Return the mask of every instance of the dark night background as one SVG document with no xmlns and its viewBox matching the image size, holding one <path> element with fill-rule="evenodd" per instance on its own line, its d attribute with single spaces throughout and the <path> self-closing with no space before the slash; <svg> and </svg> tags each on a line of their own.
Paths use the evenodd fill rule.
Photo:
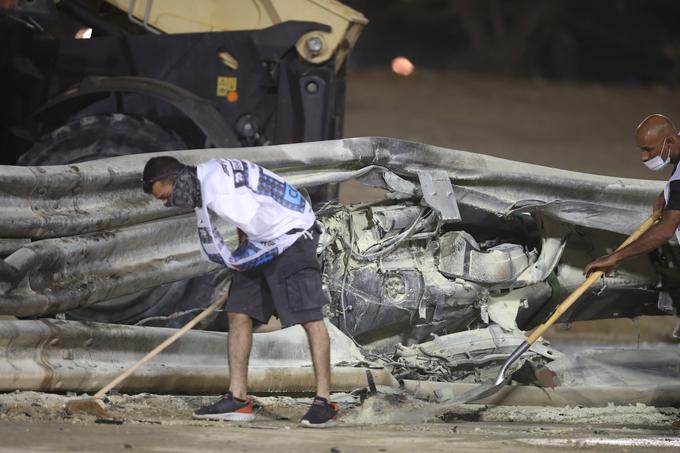
<svg viewBox="0 0 680 453">
<path fill-rule="evenodd" d="M 680 2 L 673 0 L 376 0 L 344 0 L 346 4 L 362 12 L 371 22 L 362 35 L 352 57 L 352 64 L 360 66 L 384 65 L 395 55 L 406 55 L 419 67 L 518 76 L 540 77 L 557 80 L 616 82 L 631 84 L 657 83 L 675 85 L 680 82 L 680 35 L 677 24 L 680 13 Z"/>
<path fill-rule="evenodd" d="M 680 123 L 680 32 L 676 26 L 680 13 L 679 0 L 341 0 L 370 19 L 350 57 L 344 136 L 388 136 L 569 170 L 620 177 L 666 180 L 667 172 L 652 172 L 642 165 L 634 137 L 635 126 L 650 113 L 663 113 Z M 643 317 L 633 321 L 626 319 L 585 322 L 554 326 L 546 337 L 555 341 L 562 340 L 625 342 L 656 341 L 676 342 L 671 336 L 677 317 Z M 391 73 L 390 60 L 403 54 L 415 64 L 415 72 L 407 78 Z M 362 188 L 344 187 L 340 195 L 347 201 L 367 201 Z"/>
</svg>

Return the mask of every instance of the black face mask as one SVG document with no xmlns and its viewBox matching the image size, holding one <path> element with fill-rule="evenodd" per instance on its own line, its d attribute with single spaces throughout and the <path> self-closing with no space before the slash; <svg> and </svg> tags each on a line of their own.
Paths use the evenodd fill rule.
<svg viewBox="0 0 680 453">
<path fill-rule="evenodd" d="M 200 182 L 197 176 L 197 172 L 196 167 L 191 166 L 187 166 L 177 173 L 174 177 L 173 187 L 166 202 L 166 206 L 170 207 L 189 208 L 202 207 L 202 200 Z"/>
</svg>

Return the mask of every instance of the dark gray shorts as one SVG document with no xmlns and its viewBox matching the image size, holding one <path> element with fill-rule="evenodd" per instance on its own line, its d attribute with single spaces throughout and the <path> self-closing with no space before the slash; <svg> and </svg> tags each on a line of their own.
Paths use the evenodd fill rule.
<svg viewBox="0 0 680 453">
<path fill-rule="evenodd" d="M 311 321 L 323 319 L 322 307 L 328 302 L 322 290 L 320 267 L 316 255 L 316 248 L 318 241 L 318 234 L 313 227 L 313 239 L 303 235 L 291 246 L 273 260 L 246 272 L 232 272 L 232 279 L 226 311 L 247 314 L 256 322 L 266 324 L 274 313 L 281 321 L 282 326 L 286 327 Z"/>
</svg>

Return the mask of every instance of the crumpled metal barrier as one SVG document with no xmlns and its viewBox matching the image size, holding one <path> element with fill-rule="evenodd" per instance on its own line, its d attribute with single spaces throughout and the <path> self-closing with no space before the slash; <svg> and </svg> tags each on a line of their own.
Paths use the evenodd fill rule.
<svg viewBox="0 0 680 453">
<path fill-rule="evenodd" d="M 493 213 L 501 217 L 515 212 L 537 212 L 570 224 L 599 228 L 621 233 L 631 232 L 646 217 L 653 199 L 661 190 L 663 182 L 615 178 L 577 173 L 389 138 L 361 138 L 254 148 L 191 150 L 119 157 L 64 166 L 36 167 L 0 166 L 0 237 L 16 239 L 30 238 L 35 241 L 18 249 L 0 263 L 0 314 L 34 316 L 55 313 L 206 273 L 216 268 L 200 259 L 192 215 L 186 211 L 165 208 L 156 200 L 141 191 L 139 179 L 145 162 L 154 155 L 170 154 L 187 163 L 197 163 L 216 157 L 247 158 L 275 171 L 297 186 L 304 187 L 361 177 L 393 190 L 418 190 L 419 175 L 430 170 L 440 175 L 443 169 L 450 176 L 457 204 Z M 232 228 L 222 222 L 223 236 L 235 239 Z M 367 178 L 369 172 L 382 174 L 382 178 Z"/>
<path fill-rule="evenodd" d="M 93 233 L 78 236 L 43 240 L 21 249 L 7 258 L 5 262 L 27 277 L 22 285 L 3 294 L 0 300 L 0 312 L 20 317 L 40 315 L 68 310 L 132 293 L 136 289 L 156 287 L 168 282 L 189 278 L 215 270 L 218 266 L 202 258 L 196 247 L 196 224 L 193 214 L 174 217 L 170 220 L 157 220 L 119 229 Z M 236 246 L 235 240 L 230 246 Z"/>
<path fill-rule="evenodd" d="M 511 209 L 536 209 L 544 205 L 554 216 L 576 224 L 591 226 L 611 211 L 633 213 L 634 218 L 615 225 L 607 221 L 601 222 L 607 230 L 625 233 L 640 222 L 663 186 L 663 182 L 609 177 L 579 173 L 507 160 L 484 155 L 382 137 L 361 138 L 252 148 L 217 149 L 180 151 L 124 156 L 63 166 L 29 167 L 0 166 L 0 238 L 40 238 L 74 235 L 176 215 L 178 210 L 169 210 L 141 191 L 140 176 L 145 162 L 155 155 L 172 155 L 187 163 L 195 164 L 214 158 L 247 158 L 305 186 L 307 174 L 313 175 L 317 171 L 357 169 L 370 165 L 379 165 L 417 181 L 416 171 L 428 168 L 447 171 L 453 182 L 458 201 L 502 214 Z M 319 184 L 335 179 L 328 175 L 313 182 Z"/>
<path fill-rule="evenodd" d="M 174 329 L 143 327 L 51 320 L 32 321 L 28 320 L 10 321 L 0 321 L 0 391 L 24 390 L 93 392 L 98 390 L 113 379 L 173 333 Z M 227 352 L 228 334 L 219 332 L 191 331 L 174 343 L 121 384 L 116 390 L 129 392 L 182 393 L 220 393 L 226 391 L 228 384 Z M 255 393 L 314 392 L 314 375 L 306 336 L 301 325 L 289 328 L 269 333 L 255 334 L 249 369 L 249 390 Z M 327 322 L 331 341 L 331 359 L 333 378 L 333 391 L 348 391 L 368 385 L 366 372 L 370 371 L 377 384 L 397 386 L 396 380 L 384 369 L 377 367 L 373 369 L 352 366 L 366 361 L 351 340 L 333 325 Z"/>
<path fill-rule="evenodd" d="M 30 238 L 34 239 L 75 235 L 139 223 L 154 219 L 171 217 L 188 210 L 166 209 L 159 201 L 141 191 L 141 172 L 147 160 L 156 155 L 172 155 L 189 164 L 195 164 L 214 158 L 247 158 L 287 176 L 295 171 L 312 172 L 320 169 L 339 168 L 338 163 L 353 162 L 356 169 L 361 167 L 354 154 L 347 152 L 340 153 L 323 144 L 314 147 L 307 143 L 298 145 L 293 149 L 286 145 L 261 148 L 208 149 L 131 155 L 61 166 L 29 167 L 0 166 L 0 238 Z"/>
</svg>

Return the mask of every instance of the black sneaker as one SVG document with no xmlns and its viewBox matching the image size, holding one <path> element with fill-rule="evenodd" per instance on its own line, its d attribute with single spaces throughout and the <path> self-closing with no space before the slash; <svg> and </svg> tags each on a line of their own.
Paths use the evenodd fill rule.
<svg viewBox="0 0 680 453">
<path fill-rule="evenodd" d="M 337 404 L 329 402 L 328 400 L 320 396 L 316 396 L 310 408 L 305 416 L 301 419 L 300 423 L 303 427 L 314 428 L 327 428 L 335 425 L 337 416 L 339 409 Z"/>
<path fill-rule="evenodd" d="M 193 418 L 198 419 L 224 420 L 227 421 L 251 421 L 255 419 L 255 415 L 253 407 L 252 400 L 241 401 L 236 399 L 230 390 L 219 400 L 211 405 L 201 407 L 193 413 Z"/>
</svg>

